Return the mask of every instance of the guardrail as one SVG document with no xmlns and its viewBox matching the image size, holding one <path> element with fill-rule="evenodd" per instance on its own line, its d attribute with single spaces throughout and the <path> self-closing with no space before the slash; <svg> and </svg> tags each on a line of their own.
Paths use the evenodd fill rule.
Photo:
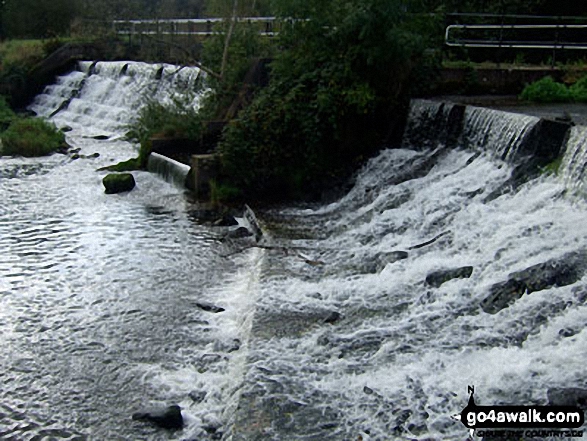
<svg viewBox="0 0 587 441">
<path fill-rule="evenodd" d="M 140 34 L 147 35 L 186 35 L 205 36 L 214 34 L 214 25 L 225 20 L 222 18 L 206 18 L 202 19 L 158 19 L 136 20 L 114 20 L 112 23 L 113 31 L 118 34 L 131 36 Z M 239 23 L 247 23 L 254 24 L 259 26 L 259 35 L 272 36 L 276 35 L 275 28 L 276 17 L 238 17 Z"/>
<path fill-rule="evenodd" d="M 532 24 L 528 25 L 512 24 L 499 24 L 495 25 L 489 24 L 455 24 L 447 26 L 445 33 L 445 44 L 454 47 L 487 48 L 514 48 L 537 49 L 562 49 L 587 50 L 587 32 L 583 41 L 563 40 L 560 32 L 569 31 L 573 31 L 575 39 L 578 35 L 577 31 L 587 31 L 587 26 L 583 24 Z M 547 30 L 552 32 L 550 38 L 544 35 L 540 37 L 547 37 L 538 41 L 534 39 L 514 39 L 508 38 L 504 35 L 504 31 L 536 31 L 528 35 L 534 38 L 538 33 Z M 485 31 L 484 35 L 477 38 L 472 38 L 452 37 L 450 32 L 455 30 L 468 31 Z M 493 31 L 500 31 L 496 38 L 482 39 Z M 521 36 L 522 32 L 517 34 Z"/>
</svg>

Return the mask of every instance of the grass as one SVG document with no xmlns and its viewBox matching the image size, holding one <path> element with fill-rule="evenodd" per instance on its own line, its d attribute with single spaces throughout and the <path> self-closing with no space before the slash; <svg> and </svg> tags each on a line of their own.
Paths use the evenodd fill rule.
<svg viewBox="0 0 587 441">
<path fill-rule="evenodd" d="M 41 40 L 6 40 L 0 44 L 0 68 L 4 69 L 9 66 L 32 66 L 41 61 L 45 55 L 44 42 Z"/>
<path fill-rule="evenodd" d="M 55 126 L 39 118 L 16 118 L 0 136 L 2 143 L 2 155 L 31 157 L 48 155 L 52 153 L 66 149 L 67 147 L 64 134 L 58 130 Z"/>
</svg>

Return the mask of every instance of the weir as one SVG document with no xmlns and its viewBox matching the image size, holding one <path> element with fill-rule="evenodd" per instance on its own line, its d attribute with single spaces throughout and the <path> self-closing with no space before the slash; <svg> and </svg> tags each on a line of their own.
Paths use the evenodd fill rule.
<svg viewBox="0 0 587 441">
<path fill-rule="evenodd" d="M 468 384 L 483 392 L 483 404 L 555 404 L 553 396 L 573 396 L 572 386 L 586 394 L 587 378 L 580 367 L 571 367 L 587 319 L 582 307 L 587 289 L 585 251 L 584 201 L 569 197 L 567 190 L 576 187 L 585 166 L 585 129 L 523 115 L 445 103 L 414 101 L 401 149 L 386 150 L 368 163 L 357 177 L 354 188 L 338 202 L 320 208 L 273 210 L 257 214 L 267 231 L 268 250 L 261 279 L 241 396 L 230 434 L 232 440 L 295 439 L 463 439 L 467 430 L 449 417 L 466 407 Z M 541 163 L 563 157 L 559 176 L 541 172 Z M 563 380 L 558 374 L 559 368 L 568 371 Z"/>
<path fill-rule="evenodd" d="M 187 188 L 186 181 L 190 170 L 190 166 L 181 163 L 177 161 L 154 152 L 149 155 L 147 170 L 160 176 L 166 181 L 172 183 L 181 188 Z"/>
<path fill-rule="evenodd" d="M 401 148 L 384 150 L 357 173 L 352 190 L 339 200 L 326 206 L 247 211 L 247 221 L 264 229 L 242 242 L 190 223 L 182 201 L 169 209 L 169 185 L 138 173 L 137 189 L 125 197 L 106 200 L 95 188 L 95 177 L 78 171 L 80 197 L 62 208 L 61 186 L 48 192 L 39 183 L 29 194 L 48 194 L 52 199 L 48 207 L 14 211 L 16 219 L 0 220 L 4 230 L 30 212 L 34 226 L 43 211 L 73 212 L 61 253 L 56 253 L 43 279 L 28 287 L 21 273 L 8 270 L 8 279 L 52 321 L 46 324 L 25 316 L 14 330 L 0 314 L 0 329 L 17 342 L 6 347 L 8 361 L 31 342 L 55 335 L 66 342 L 63 355 L 91 368 L 91 377 L 79 382 L 68 372 L 75 389 L 104 400 L 113 393 L 133 407 L 140 399 L 135 392 L 149 390 L 149 402 L 179 403 L 187 422 L 183 431 L 165 434 L 129 425 L 130 413 L 107 401 L 115 417 L 105 418 L 93 407 L 89 426 L 81 428 L 55 415 L 57 440 L 98 433 L 104 440 L 115 435 L 147 440 L 216 438 L 230 440 L 464 439 L 469 431 L 452 417 L 468 404 L 467 386 L 475 385 L 477 405 L 546 405 L 561 396 L 587 397 L 587 376 L 584 371 L 587 284 L 585 202 L 583 197 L 587 131 L 563 122 L 457 104 L 414 99 Z M 166 101 L 183 90 L 196 91 L 197 70 L 157 65 L 88 62 L 40 95 L 32 106 L 40 115 L 51 115 L 56 125 L 73 127 L 72 138 L 86 149 L 99 149 L 100 160 L 117 149 L 125 127 L 151 95 Z M 25 229 L 23 240 L 3 243 L 17 254 L 0 263 L 0 272 L 31 255 L 25 247 L 39 231 L 52 231 L 44 244 L 60 237 L 61 220 L 52 225 Z M 153 154 L 148 167 L 175 183 L 185 182 L 186 166 Z M 0 182 L 8 200 L 28 192 L 14 190 L 23 164 L 16 159 L 5 172 L 14 178 Z M 11 432 L 21 436 L 19 401 L 11 396 L 2 402 L 13 417 Z M 13 362 L 15 392 L 31 389 L 20 372 L 31 361 Z M 46 174 L 61 167 L 74 174 L 84 163 L 51 161 L 39 167 Z M 64 310 L 46 300 L 63 290 L 70 305 Z M 79 308 L 107 312 L 92 320 L 78 321 Z M 0 309 L 21 314 L 18 296 Z M 55 371 L 53 349 L 42 358 Z M 55 279 L 60 283 L 48 293 L 41 287 Z M 19 331 L 29 325 L 31 334 L 18 341 Z M 201 288 L 211 273 L 217 285 Z M 98 142 L 90 137 L 106 133 L 111 139 Z M 91 383 L 105 375 L 113 384 Z M 82 266 L 93 259 L 102 265 L 97 268 Z M 559 161 L 558 175 L 546 171 Z M 0 293 L 10 292 L 0 277 Z M 88 200 L 101 207 L 87 209 Z M 69 180 L 67 175 L 49 182 Z M 0 238 L 18 234 L 11 230 Z"/>
</svg>

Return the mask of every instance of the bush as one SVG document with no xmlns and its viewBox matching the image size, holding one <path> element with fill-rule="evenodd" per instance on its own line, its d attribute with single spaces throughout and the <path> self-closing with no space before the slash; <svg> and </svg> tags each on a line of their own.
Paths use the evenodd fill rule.
<svg viewBox="0 0 587 441">
<path fill-rule="evenodd" d="M 151 137 L 157 135 L 168 137 L 184 138 L 191 139 L 199 139 L 202 132 L 202 119 L 199 113 L 195 109 L 191 108 L 186 104 L 178 102 L 168 105 L 164 105 L 157 102 L 151 102 L 139 111 L 139 117 L 137 121 L 129 127 L 129 134 L 143 143 Z"/>
<path fill-rule="evenodd" d="M 521 100 L 543 103 L 568 102 L 573 100 L 573 95 L 567 86 L 561 83 L 556 82 L 552 77 L 548 76 L 526 86 L 520 96 Z"/>
<path fill-rule="evenodd" d="M 345 2 L 331 0 L 318 3 L 279 1 L 279 15 L 293 19 L 283 23 L 279 36 L 280 52 L 272 63 L 270 83 L 225 131 L 220 147 L 224 169 L 231 183 L 241 189 L 247 197 L 315 198 L 324 186 L 347 176 L 361 161 L 379 148 L 389 129 L 389 124 L 406 102 L 410 74 L 423 49 L 423 38 L 405 26 L 408 19 L 399 1 L 381 0 L 356 0 Z"/>
<path fill-rule="evenodd" d="M 64 134 L 53 125 L 39 118 L 17 118 L 12 122 L 8 128 L 0 137 L 2 141 L 2 153 L 5 155 L 30 157 L 47 155 L 60 150 L 67 148 Z"/>
<path fill-rule="evenodd" d="M 570 91 L 572 95 L 574 100 L 578 102 L 587 102 L 587 76 L 585 76 L 580 79 L 574 84 L 570 87 Z"/>
<path fill-rule="evenodd" d="M 15 113 L 13 111 L 8 104 L 4 96 L 0 96 L 0 132 L 5 131 L 16 117 Z"/>
</svg>

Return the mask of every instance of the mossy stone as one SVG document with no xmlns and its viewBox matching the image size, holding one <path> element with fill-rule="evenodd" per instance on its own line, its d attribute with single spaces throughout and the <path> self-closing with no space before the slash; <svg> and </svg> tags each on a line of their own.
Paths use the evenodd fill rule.
<svg viewBox="0 0 587 441">
<path fill-rule="evenodd" d="M 105 193 L 112 194 L 131 191 L 136 185 L 133 175 L 130 173 L 113 173 L 109 174 L 103 178 L 103 184 L 105 188 Z"/>
</svg>

